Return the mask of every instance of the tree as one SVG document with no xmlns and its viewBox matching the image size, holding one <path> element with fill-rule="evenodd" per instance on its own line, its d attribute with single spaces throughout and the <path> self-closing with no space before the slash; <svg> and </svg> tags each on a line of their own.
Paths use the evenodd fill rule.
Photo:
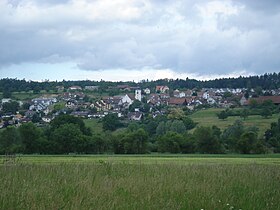
<svg viewBox="0 0 280 210">
<path fill-rule="evenodd" d="M 34 125 L 33 123 L 28 123 L 21 125 L 19 128 L 19 133 L 22 140 L 23 145 L 24 149 L 24 153 L 30 154 L 35 153 L 46 153 L 47 145 L 47 141 L 43 134 L 42 130 Z"/>
<path fill-rule="evenodd" d="M 61 115 L 60 115 L 53 120 L 51 121 L 50 125 L 53 130 L 60 127 L 61 126 L 65 124 L 69 124 L 70 123 L 76 125 L 83 134 L 87 135 L 91 135 L 91 133 L 90 129 L 86 127 L 84 121 L 81 119 L 77 117 L 69 115 L 63 114 Z"/>
<path fill-rule="evenodd" d="M 249 110 L 247 109 L 243 109 L 240 113 L 240 117 L 244 119 L 244 121 L 247 117 L 248 119 L 249 114 Z"/>
<path fill-rule="evenodd" d="M 41 121 L 41 118 L 39 114 L 38 113 L 34 113 L 32 117 L 32 121 L 33 123 L 37 123 Z"/>
<path fill-rule="evenodd" d="M 15 127 L 9 126 L 7 128 L 0 133 L 0 153 L 2 154 L 6 154 L 17 153 L 22 151 L 22 145 L 20 136 L 18 131 Z"/>
<path fill-rule="evenodd" d="M 142 107 L 142 103 L 140 101 L 136 100 L 134 100 L 132 104 L 129 106 L 129 110 L 130 112 L 134 112 L 136 108 L 140 108 L 139 109 Z"/>
<path fill-rule="evenodd" d="M 74 124 L 70 123 L 66 124 L 64 124 L 57 128 L 53 131 L 52 132 L 50 136 L 50 140 L 52 144 L 52 151 L 57 154 L 65 154 L 75 152 L 81 152 L 82 149 L 84 144 L 84 140 L 83 135 L 79 128 Z"/>
<path fill-rule="evenodd" d="M 228 117 L 228 115 L 227 111 L 224 110 L 219 113 L 217 113 L 218 118 L 224 120 Z"/>
<path fill-rule="evenodd" d="M 124 132 L 122 132 L 115 137 L 113 141 L 114 152 L 118 154 L 142 154 L 147 152 L 148 144 L 147 145 L 148 139 L 148 135 L 146 131 L 143 129 L 141 128 L 134 131 Z"/>
<path fill-rule="evenodd" d="M 182 120 L 185 126 L 186 130 L 190 130 L 194 128 L 195 128 L 196 124 L 192 119 L 186 116 L 184 116 Z"/>
<path fill-rule="evenodd" d="M 245 131 L 245 129 L 242 121 L 240 120 L 236 120 L 234 124 L 230 126 L 226 129 L 224 131 L 222 135 L 222 138 L 224 142 L 225 146 L 226 149 L 230 151 L 235 152 L 237 149 L 237 142 L 240 138 L 241 136 Z"/>
<path fill-rule="evenodd" d="M 182 135 L 175 132 L 169 131 L 164 135 L 160 137 L 159 136 L 158 143 L 158 148 L 159 152 L 165 152 L 176 153 L 180 153 L 181 151 L 181 147 L 183 143 L 184 139 Z"/>
<path fill-rule="evenodd" d="M 213 129 L 209 127 L 198 127 L 194 132 L 194 136 L 197 142 L 197 150 L 202 153 L 222 153 L 222 146 L 217 136 L 215 135 L 214 134 Z"/>
<path fill-rule="evenodd" d="M 171 125 L 168 130 L 178 133 L 182 134 L 183 133 L 186 131 L 186 128 L 183 122 L 184 121 L 178 120 L 174 120 Z"/>
<path fill-rule="evenodd" d="M 257 141 L 257 134 L 251 131 L 247 132 L 245 132 L 238 141 L 237 144 L 238 151 L 241 153 L 246 154 L 252 153 L 254 148 Z"/>
<path fill-rule="evenodd" d="M 261 112 L 262 113 L 260 113 L 263 118 L 267 118 L 272 116 L 272 112 L 271 109 L 267 108 L 263 108 Z"/>
<path fill-rule="evenodd" d="M 157 127 L 156 130 L 156 134 L 159 135 L 164 135 L 166 133 L 166 129 L 165 122 L 160 122 Z"/>
<path fill-rule="evenodd" d="M 2 106 L 2 109 L 4 113 L 11 113 L 15 114 L 18 110 L 20 106 L 19 107 L 19 103 L 15 101 L 11 101 L 11 102 L 4 103 Z"/>
<path fill-rule="evenodd" d="M 117 115 L 118 114 L 109 114 L 105 116 L 102 121 L 103 129 L 106 130 L 114 131 L 115 130 L 119 127 L 121 126 L 120 120 L 119 119 Z"/>
<path fill-rule="evenodd" d="M 3 98 L 11 98 L 12 94 L 13 93 L 9 90 L 4 90 L 3 93 Z"/>
</svg>

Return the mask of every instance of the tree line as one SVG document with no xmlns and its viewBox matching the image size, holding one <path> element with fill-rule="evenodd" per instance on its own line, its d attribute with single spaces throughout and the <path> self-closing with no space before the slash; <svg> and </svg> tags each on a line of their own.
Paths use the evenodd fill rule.
<svg viewBox="0 0 280 210">
<path fill-rule="evenodd" d="M 62 86 L 66 88 L 76 85 L 80 86 L 83 88 L 86 86 L 98 86 L 100 87 L 99 91 L 104 91 L 111 87 L 115 87 L 119 85 L 139 86 L 142 88 L 149 88 L 154 89 L 156 85 L 165 85 L 172 89 L 181 89 L 185 88 L 189 89 L 200 88 L 248 88 L 248 89 L 261 87 L 263 89 L 275 89 L 280 88 L 280 73 L 268 73 L 258 76 L 259 75 L 254 76 L 233 78 L 224 78 L 205 81 L 201 81 L 193 79 L 185 78 L 187 79 L 162 79 L 154 81 L 144 80 L 138 83 L 132 81 L 128 82 L 123 82 L 97 81 L 84 80 L 82 81 L 46 81 L 40 82 L 21 80 L 17 79 L 7 78 L 0 79 L 0 92 L 5 92 L 5 99 L 12 92 L 27 91 L 31 91 L 37 93 L 43 90 L 47 91 L 57 91 L 56 86 Z"/>
<path fill-rule="evenodd" d="M 272 153 L 280 152 L 280 118 L 277 123 L 272 123 L 270 129 L 266 131 L 263 138 L 258 138 L 258 129 L 255 127 L 245 127 L 242 121 L 238 120 L 223 131 L 216 126 L 209 127 L 197 126 L 191 119 L 186 116 L 182 118 L 175 118 L 171 116 L 161 116 L 154 118 L 146 119 L 140 123 L 132 123 L 126 124 L 122 122 L 112 114 L 108 114 L 102 121 L 103 127 L 103 133 L 93 133 L 85 124 L 83 120 L 69 115 L 61 115 L 56 118 L 46 127 L 38 127 L 32 123 L 23 124 L 17 128 L 12 126 L 9 126 L 0 132 L 0 154 L 12 154 L 16 153 L 31 154 L 67 154 L 71 153 L 84 154 L 100 154 L 104 153 L 127 154 L 141 154 L 153 152 L 168 153 L 207 153 L 211 154 L 224 153 L 240 153 L 244 154 L 261 153 Z M 113 124 L 113 126 L 108 126 L 109 119 Z"/>
</svg>

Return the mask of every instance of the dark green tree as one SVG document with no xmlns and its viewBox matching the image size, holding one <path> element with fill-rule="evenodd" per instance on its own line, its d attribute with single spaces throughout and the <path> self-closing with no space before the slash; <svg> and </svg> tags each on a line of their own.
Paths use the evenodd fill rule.
<svg viewBox="0 0 280 210">
<path fill-rule="evenodd" d="M 121 123 L 117 115 L 118 114 L 109 114 L 105 116 L 102 121 L 103 129 L 106 130 L 113 131 L 120 127 L 121 127 Z"/>
<path fill-rule="evenodd" d="M 218 153 L 222 153 L 222 146 L 216 133 L 214 133 L 213 129 L 209 127 L 198 127 L 194 132 L 194 136 L 197 142 L 197 150 L 201 153 L 214 153 L 212 154 Z"/>
<path fill-rule="evenodd" d="M 228 117 L 228 115 L 227 111 L 224 110 L 219 113 L 217 113 L 218 118 L 224 120 Z"/>
<path fill-rule="evenodd" d="M 9 126 L 1 132 L 0 133 L 0 153 L 3 154 L 10 154 L 22 152 L 22 144 L 20 136 L 18 131 L 15 127 Z"/>
</svg>

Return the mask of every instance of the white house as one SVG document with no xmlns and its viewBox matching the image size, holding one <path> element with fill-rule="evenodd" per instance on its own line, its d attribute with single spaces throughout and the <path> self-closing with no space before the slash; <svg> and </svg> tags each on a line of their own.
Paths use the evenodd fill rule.
<svg viewBox="0 0 280 210">
<path fill-rule="evenodd" d="M 149 88 L 146 88 L 143 90 L 145 94 L 150 94 L 151 92 Z"/>
<path fill-rule="evenodd" d="M 118 105 L 125 104 L 126 103 L 130 105 L 131 104 L 133 103 L 133 99 L 129 96 L 127 94 L 123 96 L 121 96 L 121 102 L 120 100 L 121 104 Z"/>
</svg>

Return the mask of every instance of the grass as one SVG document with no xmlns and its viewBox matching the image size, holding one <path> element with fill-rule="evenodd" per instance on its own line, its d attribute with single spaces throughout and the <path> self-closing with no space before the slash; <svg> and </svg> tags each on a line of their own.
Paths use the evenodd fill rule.
<svg viewBox="0 0 280 210">
<path fill-rule="evenodd" d="M 219 120 L 216 114 L 220 112 L 224 109 L 212 108 L 211 109 L 201 110 L 191 115 L 190 116 L 191 119 L 198 123 L 198 125 L 203 126 L 211 126 L 215 125 L 222 129 L 223 130 L 230 126 L 231 125 L 237 120 L 242 120 L 244 124 L 244 126 L 255 126 L 259 128 L 259 135 L 263 135 L 266 130 L 270 128 L 270 124 L 273 122 L 277 122 L 278 118 L 279 118 L 279 114 L 274 114 L 272 117 L 268 118 L 264 118 L 259 115 L 254 115 L 248 116 L 248 118 L 244 120 L 242 119 L 238 116 L 231 116 L 224 120 Z"/>
<path fill-rule="evenodd" d="M 102 123 L 98 122 L 101 120 L 99 119 L 85 119 L 84 122 L 87 128 L 88 127 L 89 127 L 93 133 L 99 134 L 103 133 Z"/>
<path fill-rule="evenodd" d="M 240 209 L 280 209 L 280 155 L 256 155 L 252 156 L 232 155 L 163 155 L 155 154 L 139 156 L 112 155 L 84 156 L 24 156 L 16 163 L 7 163 L 0 165 L 1 192 L 0 197 L 0 209 L 136 209 Z"/>
</svg>

